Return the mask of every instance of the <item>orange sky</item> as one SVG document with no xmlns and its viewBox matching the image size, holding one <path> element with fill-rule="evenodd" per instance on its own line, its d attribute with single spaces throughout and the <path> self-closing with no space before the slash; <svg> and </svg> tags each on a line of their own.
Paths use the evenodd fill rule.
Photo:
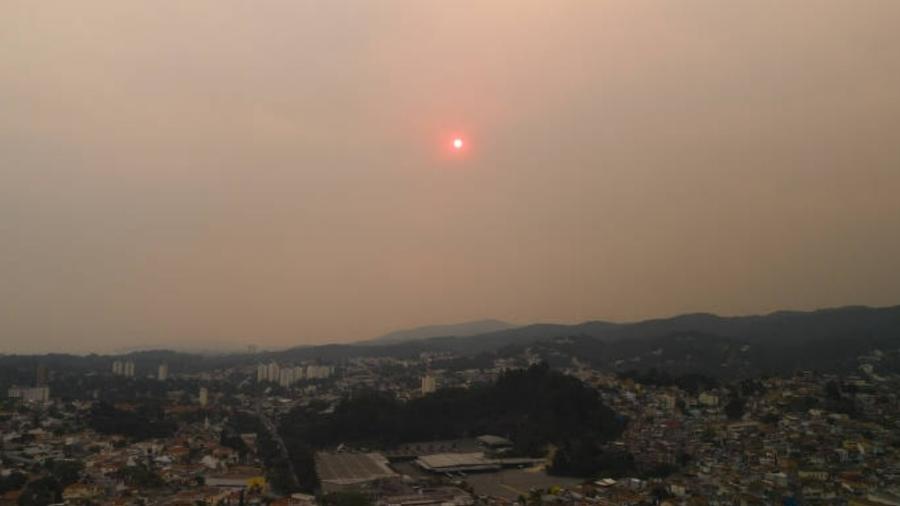
<svg viewBox="0 0 900 506">
<path fill-rule="evenodd" d="M 491 317 L 517 322 L 639 319 L 692 311 L 738 314 L 850 304 L 900 304 L 900 3 L 894 0 L 600 1 L 253 1 L 5 1 L 0 3 L 0 351 L 102 351 L 148 345 L 254 343 L 264 347 L 363 339 L 397 328 Z M 448 147 L 454 133 L 466 137 L 466 151 L 452 157 Z"/>
</svg>

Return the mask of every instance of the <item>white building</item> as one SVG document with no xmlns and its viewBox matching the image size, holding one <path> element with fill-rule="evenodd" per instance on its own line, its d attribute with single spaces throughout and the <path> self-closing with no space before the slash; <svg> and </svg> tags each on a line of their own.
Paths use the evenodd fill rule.
<svg viewBox="0 0 900 506">
<path fill-rule="evenodd" d="M 168 378 L 168 374 L 169 372 L 167 363 L 163 363 L 158 366 L 158 379 L 161 381 L 166 381 Z"/>
<path fill-rule="evenodd" d="M 676 396 L 666 393 L 659 396 L 660 407 L 666 411 L 670 412 L 675 410 L 677 402 Z"/>
<path fill-rule="evenodd" d="M 709 407 L 714 407 L 719 405 L 719 397 L 712 393 L 704 392 L 699 395 L 698 401 L 701 405 Z"/>
<path fill-rule="evenodd" d="M 7 394 L 9 398 L 15 398 L 30 402 L 43 402 L 45 403 L 49 401 L 49 387 L 45 386 L 37 387 L 29 387 L 13 386 L 8 389 Z"/>
<path fill-rule="evenodd" d="M 201 387 L 199 391 L 198 399 L 200 406 L 204 407 L 207 406 L 208 402 L 208 389 L 205 387 Z"/>
<path fill-rule="evenodd" d="M 291 386 L 294 382 L 294 377 L 293 368 L 286 367 L 281 369 L 280 368 L 279 379 L 279 385 L 286 388 Z"/>
<path fill-rule="evenodd" d="M 421 392 L 423 395 L 431 393 L 436 392 L 437 388 L 437 382 L 435 377 L 431 374 L 427 374 L 422 377 L 421 384 Z"/>
<path fill-rule="evenodd" d="M 306 371 L 306 378 L 311 379 L 325 379 L 330 377 L 332 373 L 332 369 L 330 366 L 318 365 L 308 365 Z"/>
<path fill-rule="evenodd" d="M 278 364 L 272 361 L 268 366 L 267 373 L 267 380 L 273 382 L 279 381 L 280 375 L 280 368 Z"/>
<path fill-rule="evenodd" d="M 130 360 L 124 362 L 120 360 L 113 361 L 112 369 L 113 375 L 119 375 L 127 377 L 133 377 L 135 368 L 134 362 Z"/>
<path fill-rule="evenodd" d="M 257 382 L 262 382 L 268 380 L 268 367 L 264 364 L 259 364 L 257 368 Z"/>
</svg>

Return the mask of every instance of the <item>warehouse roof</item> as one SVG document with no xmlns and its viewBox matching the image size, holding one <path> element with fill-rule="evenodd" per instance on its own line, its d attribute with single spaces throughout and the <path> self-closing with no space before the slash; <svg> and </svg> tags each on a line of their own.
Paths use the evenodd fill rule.
<svg viewBox="0 0 900 506">
<path fill-rule="evenodd" d="M 500 464 L 493 459 L 487 459 L 481 451 L 474 453 L 444 453 L 422 456 L 416 459 L 416 463 L 424 469 L 435 472 L 452 472 L 500 469 Z"/>
<path fill-rule="evenodd" d="M 315 455 L 316 468 L 320 481 L 339 485 L 348 485 L 397 476 L 395 472 L 388 467 L 388 461 L 383 455 L 376 453 L 328 453 L 320 452 Z"/>
</svg>

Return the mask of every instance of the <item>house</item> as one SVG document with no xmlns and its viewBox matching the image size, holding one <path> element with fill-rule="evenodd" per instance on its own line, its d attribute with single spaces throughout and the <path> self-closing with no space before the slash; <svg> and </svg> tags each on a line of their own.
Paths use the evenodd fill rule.
<svg viewBox="0 0 900 506">
<path fill-rule="evenodd" d="M 98 496 L 102 493 L 97 486 L 81 483 L 75 483 L 68 486 L 63 490 L 62 497 L 65 502 L 78 502 L 87 501 Z"/>
</svg>

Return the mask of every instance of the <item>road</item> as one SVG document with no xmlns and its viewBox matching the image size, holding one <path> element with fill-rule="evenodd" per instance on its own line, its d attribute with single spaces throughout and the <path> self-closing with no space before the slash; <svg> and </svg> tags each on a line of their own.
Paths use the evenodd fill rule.
<svg viewBox="0 0 900 506">
<path fill-rule="evenodd" d="M 267 430 L 271 435 L 277 446 L 281 455 L 288 464 L 289 475 L 291 480 L 291 486 L 296 489 L 299 488 L 299 481 L 294 466 L 284 442 L 277 429 L 277 427 L 266 414 L 262 408 L 261 400 L 257 399 L 255 406 L 257 416 Z"/>
</svg>

